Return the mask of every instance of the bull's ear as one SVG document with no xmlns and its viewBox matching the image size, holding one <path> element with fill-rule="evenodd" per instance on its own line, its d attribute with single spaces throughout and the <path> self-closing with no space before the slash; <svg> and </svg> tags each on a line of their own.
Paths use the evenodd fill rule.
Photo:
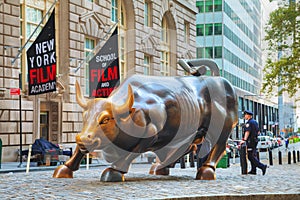
<svg viewBox="0 0 300 200">
<path fill-rule="evenodd" d="M 77 80 L 76 81 L 75 85 L 76 91 L 76 100 L 79 105 L 84 109 L 87 109 L 87 104 L 83 96 L 82 95 L 80 86 Z"/>
<path fill-rule="evenodd" d="M 119 106 L 115 106 L 115 111 L 117 115 L 121 115 L 127 113 L 131 113 L 133 110 L 132 105 L 133 107 L 134 99 L 134 94 L 131 86 L 129 83 L 128 87 L 128 91 L 127 98 L 124 104 Z"/>
</svg>

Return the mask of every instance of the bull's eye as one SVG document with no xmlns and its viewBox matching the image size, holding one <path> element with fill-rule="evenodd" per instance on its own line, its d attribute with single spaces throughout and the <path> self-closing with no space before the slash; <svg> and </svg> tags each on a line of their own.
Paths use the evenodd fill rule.
<svg viewBox="0 0 300 200">
<path fill-rule="evenodd" d="M 99 124 L 101 125 L 102 124 L 107 124 L 109 122 L 110 118 L 105 118 L 101 121 L 100 122 Z"/>
</svg>

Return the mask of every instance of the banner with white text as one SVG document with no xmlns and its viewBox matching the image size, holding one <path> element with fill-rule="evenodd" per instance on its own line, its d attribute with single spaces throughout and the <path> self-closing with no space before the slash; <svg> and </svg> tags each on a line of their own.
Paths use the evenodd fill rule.
<svg viewBox="0 0 300 200">
<path fill-rule="evenodd" d="M 27 51 L 28 80 L 29 95 L 36 95 L 56 91 L 56 56 L 55 33 L 55 11 L 54 9 L 51 15 L 46 24 L 34 42 Z"/>
<path fill-rule="evenodd" d="M 91 97 L 101 98 L 105 98 L 109 96 L 112 91 L 119 85 L 120 76 L 119 69 L 118 46 L 118 29 L 116 28 L 108 40 L 96 55 L 90 60 L 89 65 L 89 92 Z"/>
</svg>

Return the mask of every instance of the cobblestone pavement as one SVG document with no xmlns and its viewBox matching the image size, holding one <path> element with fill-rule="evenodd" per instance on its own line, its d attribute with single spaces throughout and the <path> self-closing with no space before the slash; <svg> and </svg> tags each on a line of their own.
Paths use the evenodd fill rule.
<svg viewBox="0 0 300 200">
<path fill-rule="evenodd" d="M 196 168 L 191 168 L 181 169 L 178 163 L 175 168 L 170 170 L 170 176 L 157 176 L 148 174 L 151 165 L 138 163 L 131 166 L 129 172 L 125 177 L 127 182 L 115 183 L 100 182 L 100 176 L 103 170 L 107 167 L 102 164 L 97 167 L 92 167 L 88 170 L 82 167 L 74 173 L 74 179 L 54 179 L 52 176 L 54 169 L 53 167 L 44 167 L 28 173 L 18 170 L 8 173 L 7 172 L 8 165 L 3 165 L 0 171 L 0 199 L 14 199 L 18 200 L 37 199 L 76 199 L 80 200 L 85 199 L 102 199 L 106 200 L 121 199 L 206 199 L 230 200 L 235 199 L 241 200 L 246 199 L 280 199 L 284 200 L 291 199 L 295 200 L 300 199 L 300 162 L 294 163 L 292 158 L 291 164 L 288 164 L 287 159 L 288 152 L 299 149 L 300 143 L 296 145 L 291 145 L 288 151 L 281 149 L 283 157 L 282 161 L 283 165 L 279 165 L 278 158 L 278 149 L 273 150 L 273 165 L 268 168 L 265 176 L 262 176 L 260 169 L 257 175 L 241 175 L 241 170 L 238 157 L 235 163 L 231 159 L 231 166 L 227 168 L 216 168 L 217 180 L 213 181 L 205 181 L 195 180 Z M 268 153 L 261 152 L 260 157 L 262 162 L 269 165 Z"/>
<path fill-rule="evenodd" d="M 213 181 L 204 181 L 194 180 L 196 172 L 195 168 L 180 169 L 180 166 L 170 170 L 170 176 L 157 176 L 147 174 L 151 164 L 133 164 L 128 174 L 126 174 L 126 182 L 118 183 L 114 183 L 100 182 L 100 174 L 105 167 L 91 168 L 87 170 L 83 168 L 74 173 L 74 179 L 56 179 L 52 178 L 53 170 L 49 171 L 44 171 L 24 173 L 12 173 L 0 174 L 0 193 L 1 199 L 14 199 L 18 200 L 33 199 L 118 199 L 211 199 L 218 197 L 221 199 L 232 199 L 236 198 L 241 199 L 300 199 L 300 164 L 296 163 L 291 164 L 275 165 L 269 167 L 265 176 L 261 176 L 261 171 L 258 171 L 258 175 L 241 175 L 241 169 L 239 164 L 232 165 L 228 168 L 216 168 L 217 180 Z M 289 195 L 283 198 L 283 194 Z M 265 198 L 266 194 L 269 198 Z M 260 198 L 252 198 L 255 196 Z"/>
</svg>

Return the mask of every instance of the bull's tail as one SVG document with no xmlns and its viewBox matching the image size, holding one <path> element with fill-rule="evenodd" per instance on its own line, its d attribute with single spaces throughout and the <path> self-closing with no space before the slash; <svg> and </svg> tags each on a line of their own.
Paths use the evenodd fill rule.
<svg viewBox="0 0 300 200">
<path fill-rule="evenodd" d="M 207 67 L 210 69 L 212 77 L 213 76 L 220 76 L 219 68 L 215 61 L 206 59 L 180 59 L 178 62 L 178 63 L 185 71 L 194 76 L 198 76 L 205 75 L 206 71 L 207 71 Z"/>
</svg>

